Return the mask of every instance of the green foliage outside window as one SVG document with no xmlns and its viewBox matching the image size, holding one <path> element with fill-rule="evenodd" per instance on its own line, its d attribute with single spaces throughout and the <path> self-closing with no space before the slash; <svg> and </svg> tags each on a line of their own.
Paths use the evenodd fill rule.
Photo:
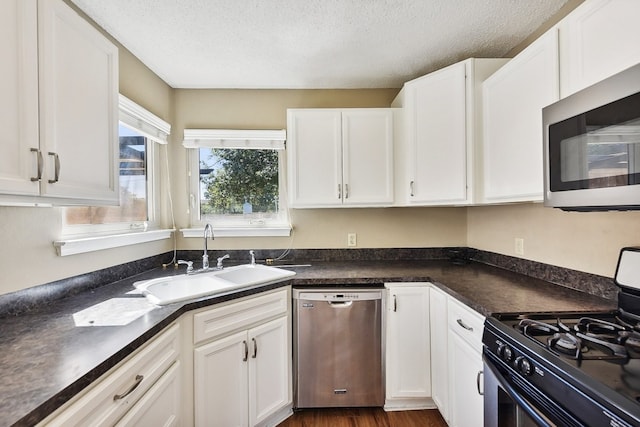
<svg viewBox="0 0 640 427">
<path fill-rule="evenodd" d="M 229 149 L 209 149 L 209 156 L 202 156 L 205 150 L 201 150 L 200 165 L 200 177 L 205 199 L 201 204 L 201 211 L 202 215 L 211 214 L 243 214 L 243 208 L 247 203 L 251 204 L 253 213 L 278 212 L 278 153 L 273 150 Z"/>
</svg>

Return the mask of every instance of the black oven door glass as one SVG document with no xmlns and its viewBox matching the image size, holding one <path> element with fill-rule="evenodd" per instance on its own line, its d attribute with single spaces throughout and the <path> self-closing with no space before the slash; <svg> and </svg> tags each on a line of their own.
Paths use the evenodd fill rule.
<svg viewBox="0 0 640 427">
<path fill-rule="evenodd" d="M 499 387 L 498 392 L 497 427 L 539 427 L 539 424 L 534 421 L 521 406 L 514 401 L 504 389 L 500 388 Z"/>
<path fill-rule="evenodd" d="M 485 354 L 484 359 L 484 427 L 555 427 L 558 426 L 547 417 L 533 400 L 515 387 L 507 377 Z"/>
<path fill-rule="evenodd" d="M 623 186 L 640 184 L 640 92 L 562 121 L 548 126 L 550 191 L 562 191 Z"/>
</svg>

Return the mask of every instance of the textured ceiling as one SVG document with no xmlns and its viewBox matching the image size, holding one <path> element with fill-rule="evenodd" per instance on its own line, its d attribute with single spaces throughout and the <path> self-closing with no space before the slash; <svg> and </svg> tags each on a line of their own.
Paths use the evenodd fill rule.
<svg viewBox="0 0 640 427">
<path fill-rule="evenodd" d="M 173 88 L 398 88 L 406 81 L 469 57 L 502 57 L 519 44 L 560 9 L 567 0 L 107 0 L 71 0 Z"/>
</svg>

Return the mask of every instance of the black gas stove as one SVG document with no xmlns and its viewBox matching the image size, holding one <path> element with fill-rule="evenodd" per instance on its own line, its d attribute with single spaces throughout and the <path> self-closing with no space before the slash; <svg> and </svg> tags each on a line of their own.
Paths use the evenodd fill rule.
<svg viewBox="0 0 640 427">
<path fill-rule="evenodd" d="M 630 276 L 623 265 L 623 277 L 616 273 L 616 281 L 620 287 L 619 309 L 611 312 L 591 313 L 545 313 L 497 316 L 486 320 L 483 339 L 485 367 L 485 426 L 640 426 L 640 289 L 620 283 L 619 278 L 627 285 L 640 284 L 640 276 L 636 282 L 635 273 L 640 273 L 640 248 L 624 248 L 620 257 L 634 261 Z"/>
</svg>

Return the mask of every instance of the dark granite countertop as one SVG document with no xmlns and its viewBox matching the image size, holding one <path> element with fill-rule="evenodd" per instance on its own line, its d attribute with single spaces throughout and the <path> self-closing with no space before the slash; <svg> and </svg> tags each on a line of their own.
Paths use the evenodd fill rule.
<svg viewBox="0 0 640 427">
<path fill-rule="evenodd" d="M 311 262 L 311 267 L 298 267 L 293 269 L 297 273 L 292 282 L 285 282 L 185 303 L 178 303 L 155 308 L 124 326 L 76 326 L 73 314 L 114 298 L 141 302 L 142 296 L 131 292 L 135 281 L 176 273 L 172 271 L 158 269 L 69 297 L 21 315 L 0 319 L 2 330 L 0 337 L 0 425 L 34 425 L 74 396 L 187 311 L 291 284 L 295 286 L 380 285 L 386 282 L 411 281 L 430 281 L 484 315 L 509 312 L 598 311 L 615 309 L 615 302 L 505 270 L 478 263 L 458 266 L 444 261 L 357 261 L 353 262 Z"/>
<path fill-rule="evenodd" d="M 429 281 L 485 316 L 500 313 L 575 312 L 605 311 L 617 308 L 616 302 L 606 299 L 492 266 L 474 262 L 464 265 L 455 265 L 446 261 L 387 261 L 381 262 L 360 261 L 356 262 L 324 262 L 313 263 L 311 267 L 294 268 L 297 274 L 292 282 L 296 286 L 340 285 L 354 286 L 378 284 L 389 282 L 408 282 Z"/>
</svg>

